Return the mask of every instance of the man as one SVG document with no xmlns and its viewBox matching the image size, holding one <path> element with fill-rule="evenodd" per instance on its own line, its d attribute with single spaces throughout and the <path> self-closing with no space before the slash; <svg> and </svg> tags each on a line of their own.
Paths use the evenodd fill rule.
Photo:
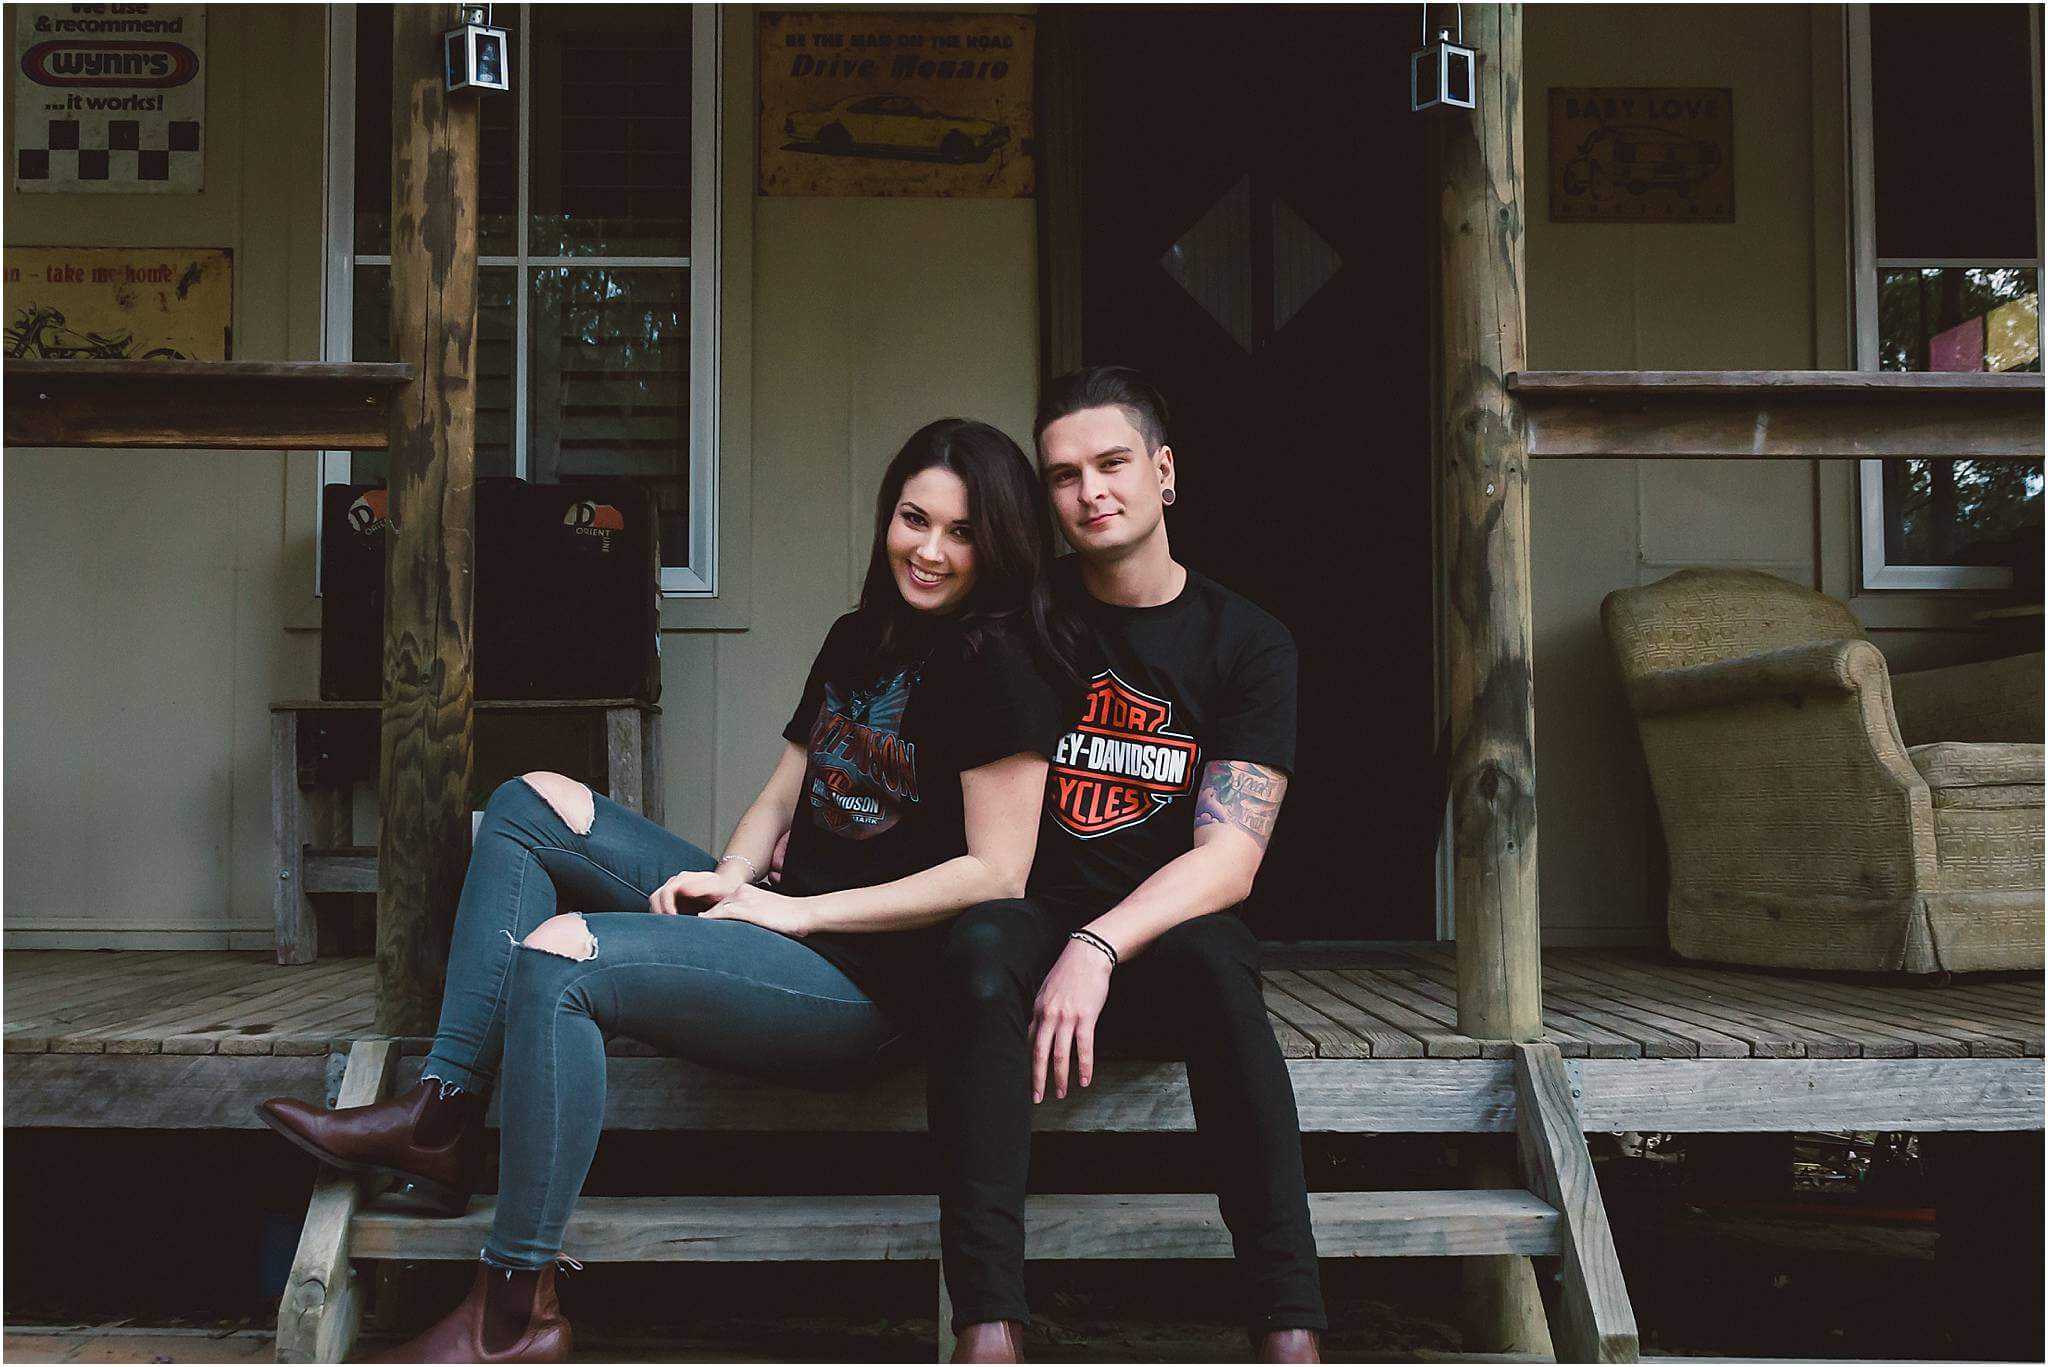
<svg viewBox="0 0 2048 1367">
<path fill-rule="evenodd" d="M 1175 456 L 1166 442 L 1165 405 L 1151 385 L 1125 367 L 1093 367 L 1055 380 L 1042 396 L 1034 433 L 1054 518 L 1076 552 L 1055 567 L 1060 600 L 1085 626 L 1082 667 L 1087 683 L 1074 726 L 1056 746 L 1028 898 L 976 906 L 949 933 L 930 1071 L 929 1116 L 940 1159 L 944 1267 L 960 1343 L 954 1361 L 1019 1361 L 1025 1320 L 1023 1218 L 1031 1107 L 1092 1083 L 1099 1044 L 1139 1056 L 1187 1059 L 1193 1106 L 1247 1289 L 1247 1321 L 1261 1361 L 1316 1361 L 1324 1318 L 1291 1082 L 1265 1016 L 1254 937 L 1229 910 L 1249 895 L 1294 767 L 1296 651 L 1288 631 L 1266 612 L 1172 559 L 1164 513 L 1175 500 Z"/>
</svg>

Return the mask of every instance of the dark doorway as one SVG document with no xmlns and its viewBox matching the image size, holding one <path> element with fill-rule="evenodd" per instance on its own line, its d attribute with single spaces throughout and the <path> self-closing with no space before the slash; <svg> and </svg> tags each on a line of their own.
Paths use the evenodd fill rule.
<svg viewBox="0 0 2048 1367">
<path fill-rule="evenodd" d="M 1167 393 L 1181 497 L 1168 522 L 1176 556 L 1276 613 L 1295 634 L 1302 656 L 1299 767 L 1255 897 L 1253 929 L 1265 939 L 1433 939 L 1436 836 L 1442 800 L 1435 769 L 1428 293 L 1423 118 L 1409 112 L 1405 59 L 1417 40 L 1412 9 L 1233 7 L 1069 8 L 1082 163 L 1078 212 L 1048 233 L 1045 251 L 1080 251 L 1082 359 L 1137 365 Z"/>
</svg>

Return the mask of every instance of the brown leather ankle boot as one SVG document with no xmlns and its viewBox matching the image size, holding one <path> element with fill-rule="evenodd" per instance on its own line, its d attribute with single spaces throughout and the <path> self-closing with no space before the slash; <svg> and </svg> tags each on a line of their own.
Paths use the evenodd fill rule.
<svg viewBox="0 0 2048 1367">
<path fill-rule="evenodd" d="M 1024 1326 L 1016 1321 L 998 1320 L 967 1325 L 960 1332 L 950 1361 L 954 1363 L 1023 1363 Z"/>
<path fill-rule="evenodd" d="M 467 1092 L 442 1093 L 441 1083 L 426 1079 L 404 1096 L 370 1105 L 331 1111 L 290 1097 L 271 1098 L 255 1108 L 259 1119 L 301 1148 L 343 1171 L 385 1174 L 397 1179 L 393 1194 L 424 1211 L 441 1215 L 462 1215 L 474 1188 L 484 1108 L 481 1098 Z"/>
<path fill-rule="evenodd" d="M 1268 1331 L 1259 1337 L 1257 1344 L 1257 1361 L 1261 1363 L 1320 1363 L 1320 1340 L 1316 1330 L 1295 1328 Z"/>
<path fill-rule="evenodd" d="M 485 1343 L 493 1290 L 501 1280 L 510 1281 L 505 1270 L 480 1263 L 476 1279 L 468 1295 L 457 1307 L 418 1336 L 370 1360 L 381 1363 L 554 1363 L 567 1361 L 572 1351 L 572 1331 L 561 1312 L 555 1289 L 555 1268 L 552 1263 L 539 1270 L 531 1289 L 531 1300 L 522 1332 L 516 1332 L 504 1346 L 495 1350 Z"/>
</svg>

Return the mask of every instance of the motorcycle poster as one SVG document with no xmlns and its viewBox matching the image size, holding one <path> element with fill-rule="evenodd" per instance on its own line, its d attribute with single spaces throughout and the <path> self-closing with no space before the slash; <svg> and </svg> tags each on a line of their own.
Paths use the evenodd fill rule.
<svg viewBox="0 0 2048 1367">
<path fill-rule="evenodd" d="M 1033 18 L 1014 14 L 836 11 L 763 13 L 759 17 L 760 102 L 759 189 L 765 195 L 1019 198 L 1033 195 Z"/>
<path fill-rule="evenodd" d="M 4 255 L 5 356 L 9 359 L 110 360 L 226 360 L 232 357 L 232 254 L 228 249 L 8 246 Z"/>
</svg>

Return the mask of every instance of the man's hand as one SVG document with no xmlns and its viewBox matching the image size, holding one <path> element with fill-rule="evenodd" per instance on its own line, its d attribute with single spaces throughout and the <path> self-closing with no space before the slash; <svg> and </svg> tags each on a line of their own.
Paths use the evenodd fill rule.
<svg viewBox="0 0 2048 1367">
<path fill-rule="evenodd" d="M 702 912 L 724 901 L 741 885 L 742 876 L 737 869 L 728 870 L 722 867 L 708 871 L 687 871 L 676 874 L 656 889 L 649 899 L 649 910 L 655 914 L 684 915 Z"/>
<path fill-rule="evenodd" d="M 1033 1103 L 1043 1101 L 1049 1068 L 1056 1097 L 1063 1099 L 1067 1092 L 1070 1052 L 1079 1086 L 1089 1086 L 1094 1070 L 1094 1030 L 1109 993 L 1112 964 L 1106 955 L 1082 941 L 1070 941 L 1043 982 L 1034 1003 L 1031 1032 Z"/>
<path fill-rule="evenodd" d="M 704 919 L 732 919 L 746 921 L 794 938 L 802 938 L 816 928 L 815 917 L 805 898 L 788 896 L 750 884 L 740 886 L 716 905 L 700 913 Z"/>
</svg>

